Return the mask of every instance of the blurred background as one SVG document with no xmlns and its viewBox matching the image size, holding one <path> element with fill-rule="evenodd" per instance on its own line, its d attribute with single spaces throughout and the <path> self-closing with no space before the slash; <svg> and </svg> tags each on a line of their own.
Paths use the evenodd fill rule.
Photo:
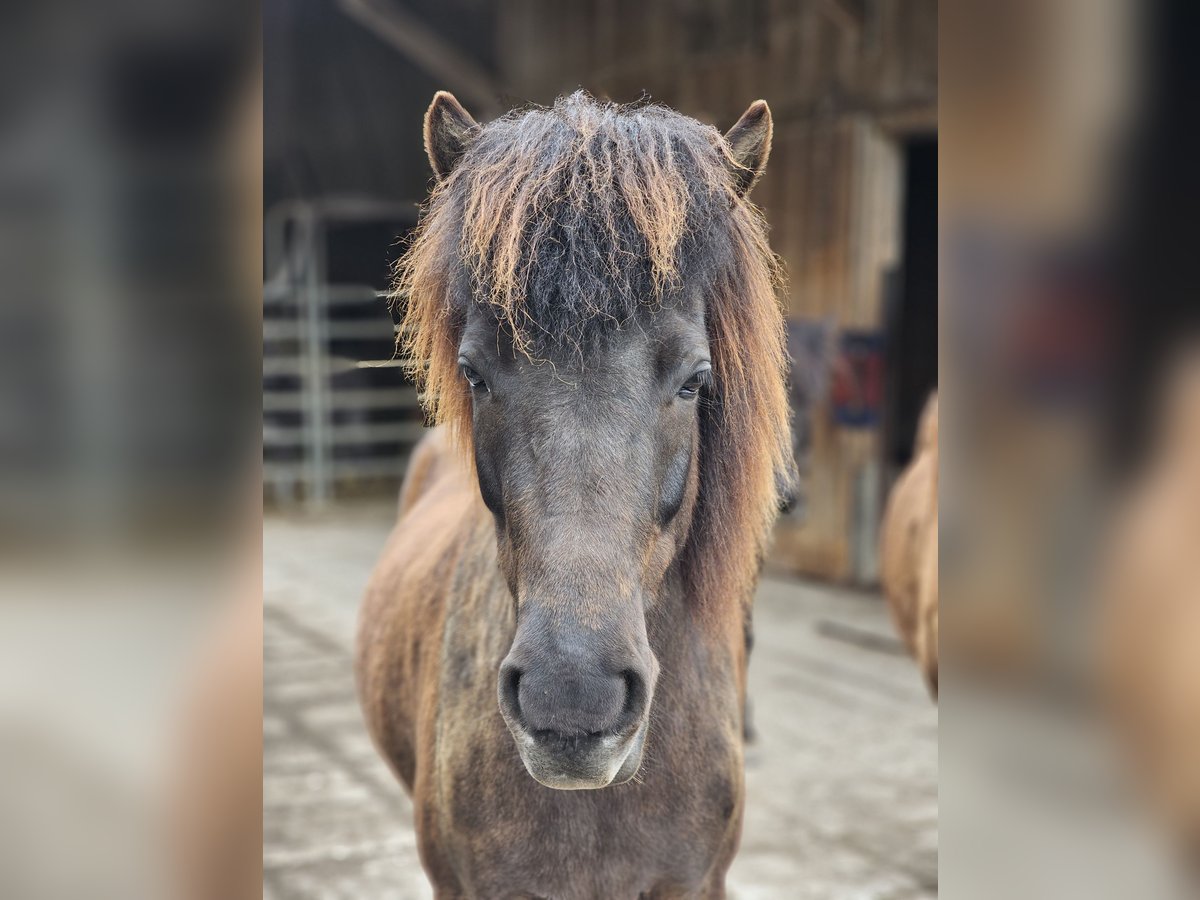
<svg viewBox="0 0 1200 900">
<path fill-rule="evenodd" d="M 236 896 L 219 885 L 258 879 L 261 676 L 258 569 L 258 335 L 261 259 L 261 76 L 258 9 L 239 2 L 64 2 L 4 3 L 0 22 L 0 895 L 13 898 Z"/>
</svg>

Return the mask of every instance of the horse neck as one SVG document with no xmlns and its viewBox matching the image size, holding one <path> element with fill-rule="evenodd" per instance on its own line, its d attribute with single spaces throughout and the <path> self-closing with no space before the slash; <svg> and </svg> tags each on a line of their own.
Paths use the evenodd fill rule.
<svg viewBox="0 0 1200 900">
<path fill-rule="evenodd" d="M 748 660 L 747 643 L 749 609 L 734 598 L 702 597 L 691 595 L 681 559 L 677 559 L 668 570 L 658 601 L 647 617 L 648 639 L 652 650 L 665 670 L 696 675 L 703 681 L 731 675 L 740 692 L 744 691 L 745 671 Z"/>
</svg>

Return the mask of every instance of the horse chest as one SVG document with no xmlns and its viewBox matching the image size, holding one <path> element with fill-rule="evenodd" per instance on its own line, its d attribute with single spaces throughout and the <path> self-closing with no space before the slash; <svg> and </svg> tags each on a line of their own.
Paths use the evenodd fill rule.
<svg viewBox="0 0 1200 900">
<path fill-rule="evenodd" d="M 644 766 L 635 781 L 595 791 L 559 791 L 541 786 L 526 773 L 512 739 L 496 709 L 491 675 L 482 671 L 451 696 L 443 695 L 428 786 L 414 798 L 425 826 L 421 839 L 432 877 L 446 881 L 448 895 L 476 897 L 614 898 L 710 896 L 707 885 L 720 883 L 736 848 L 742 817 L 742 751 L 733 684 L 710 678 L 703 696 L 663 695 L 664 713 L 649 739 Z"/>
<path fill-rule="evenodd" d="M 436 840 L 426 841 L 425 852 L 439 857 L 462 893 L 476 897 L 631 898 L 659 896 L 707 896 L 706 885 L 721 880 L 736 847 L 742 812 L 741 755 L 737 747 L 713 740 L 705 748 L 692 748 L 692 766 L 669 771 L 664 763 L 687 750 L 660 745 L 637 781 L 596 791 L 570 792 L 547 789 L 530 778 L 515 755 L 504 752 L 504 743 L 447 753 L 439 768 L 443 771 Z"/>
</svg>

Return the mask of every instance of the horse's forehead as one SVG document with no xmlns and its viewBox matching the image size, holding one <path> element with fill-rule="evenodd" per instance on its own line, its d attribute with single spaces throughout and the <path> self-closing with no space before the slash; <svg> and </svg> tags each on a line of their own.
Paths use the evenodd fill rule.
<svg viewBox="0 0 1200 900">
<path fill-rule="evenodd" d="M 579 343 L 565 342 L 532 349 L 528 356 L 517 352 L 512 355 L 513 367 L 523 374 L 538 375 L 530 382 L 543 382 L 547 389 L 553 391 L 558 386 L 619 384 L 639 379 L 652 373 L 657 363 L 661 342 L 653 332 L 635 325 L 627 325 L 602 334 L 594 334 Z"/>
</svg>

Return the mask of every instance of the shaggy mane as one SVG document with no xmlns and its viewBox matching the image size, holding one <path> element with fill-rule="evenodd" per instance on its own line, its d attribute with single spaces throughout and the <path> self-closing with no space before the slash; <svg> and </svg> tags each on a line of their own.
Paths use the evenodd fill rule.
<svg viewBox="0 0 1200 900">
<path fill-rule="evenodd" d="M 488 307 L 519 350 L 531 356 L 591 347 L 609 327 L 669 301 L 683 290 L 699 290 L 704 299 L 714 378 L 701 409 L 699 498 L 682 565 L 691 594 L 705 603 L 730 599 L 748 601 L 777 509 L 780 473 L 789 472 L 791 452 L 784 327 L 776 295 L 781 273 L 759 211 L 736 194 L 731 151 L 719 131 L 660 106 L 603 104 L 581 92 L 558 100 L 554 107 L 516 111 L 485 126 L 449 176 L 434 188 L 416 235 L 399 264 L 395 298 L 405 306 L 400 344 L 431 420 L 448 425 L 454 441 L 467 452 L 471 438 L 470 393 L 457 368 L 458 346 L 469 303 Z"/>
</svg>

